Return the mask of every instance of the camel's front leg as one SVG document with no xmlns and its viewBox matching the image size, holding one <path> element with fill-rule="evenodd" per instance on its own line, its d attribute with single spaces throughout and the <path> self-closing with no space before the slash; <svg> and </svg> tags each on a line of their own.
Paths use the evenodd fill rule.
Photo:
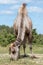
<svg viewBox="0 0 43 65">
<path fill-rule="evenodd" d="M 26 55 L 25 51 L 26 47 L 26 37 L 24 37 L 23 45 L 24 55 L 25 57 Z"/>
<path fill-rule="evenodd" d="M 32 54 L 32 43 L 30 41 L 29 46 L 30 50 L 30 54 Z"/>
<path fill-rule="evenodd" d="M 32 33 L 30 32 L 28 40 L 29 40 L 29 44 L 30 52 L 31 55 L 29 56 L 32 58 L 38 58 L 33 54 L 32 49 Z"/>
<path fill-rule="evenodd" d="M 27 45 L 23 44 L 24 56 L 26 56 L 25 50 L 26 46 Z"/>
<path fill-rule="evenodd" d="M 28 39 L 29 42 L 30 54 L 32 54 L 32 33 L 30 32 Z"/>
<path fill-rule="evenodd" d="M 18 58 L 20 58 L 20 46 L 18 46 L 19 50 L 18 54 Z"/>
</svg>

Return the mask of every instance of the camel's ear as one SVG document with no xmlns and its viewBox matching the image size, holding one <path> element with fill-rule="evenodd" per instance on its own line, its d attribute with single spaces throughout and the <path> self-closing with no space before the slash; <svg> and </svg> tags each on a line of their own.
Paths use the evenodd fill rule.
<svg viewBox="0 0 43 65">
<path fill-rule="evenodd" d="M 11 47 L 9 47 L 9 54 L 11 54 Z"/>
<path fill-rule="evenodd" d="M 13 43 L 12 47 L 15 47 L 15 43 Z"/>
</svg>

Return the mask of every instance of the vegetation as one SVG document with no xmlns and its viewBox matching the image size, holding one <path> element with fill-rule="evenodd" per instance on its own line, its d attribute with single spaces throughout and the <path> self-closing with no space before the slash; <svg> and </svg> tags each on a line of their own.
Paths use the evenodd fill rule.
<svg viewBox="0 0 43 65">
<path fill-rule="evenodd" d="M 16 61 L 10 61 L 10 58 L 8 53 L 9 51 L 8 52 L 9 45 L 6 47 L 1 47 L 0 45 L 0 65 L 43 65 L 43 45 L 39 46 L 35 45 L 33 45 L 33 53 L 36 54 L 34 55 L 39 57 L 40 58 L 35 58 L 33 59 L 29 57 L 30 51 L 28 45 L 26 47 L 26 51 L 27 57 L 23 58 L 25 57 L 22 57 Z M 23 54 L 23 48 L 20 49 L 21 57 Z M 4 50 L 4 51 L 3 52 L 3 50 Z"/>
<path fill-rule="evenodd" d="M 37 55 L 41 57 L 34 59 L 33 59 L 29 57 L 29 56 L 24 58 L 22 57 L 18 60 L 16 61 L 10 61 L 9 53 L 8 49 L 9 51 L 9 44 L 14 41 L 16 40 L 16 35 L 15 37 L 13 27 L 6 26 L 4 25 L 0 25 L 0 65 L 43 65 L 43 35 L 41 34 L 37 34 L 36 29 L 34 29 L 32 30 L 33 38 L 33 42 L 32 40 L 33 44 L 33 53 L 37 54 L 36 55 L 37 57 Z M 28 47 L 28 44 L 26 47 L 26 54 L 29 55 L 30 51 Z M 22 46 L 20 50 L 22 51 L 20 51 L 21 55 L 23 55 L 23 49 Z M 5 46 L 7 47 L 2 47 Z M 4 51 L 3 52 L 3 50 L 4 50 Z"/>
<path fill-rule="evenodd" d="M 13 27 L 6 26 L 4 25 L 0 25 L 0 45 L 2 46 L 6 46 L 12 42 L 15 41 L 16 37 L 14 34 L 14 32 Z M 43 35 L 41 34 L 37 34 L 36 29 L 33 29 L 32 34 L 33 32 L 33 44 L 39 44 L 43 45 Z"/>
<path fill-rule="evenodd" d="M 1 26 L 0 27 L 0 45 L 2 46 L 6 46 L 12 42 L 15 41 L 16 37 L 14 34 L 13 27 L 10 27 L 3 25 Z"/>
</svg>

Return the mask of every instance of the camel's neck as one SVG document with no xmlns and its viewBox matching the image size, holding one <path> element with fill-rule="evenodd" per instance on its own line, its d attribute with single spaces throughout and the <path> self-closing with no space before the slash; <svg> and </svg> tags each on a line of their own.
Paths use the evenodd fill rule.
<svg viewBox="0 0 43 65">
<path fill-rule="evenodd" d="M 19 37 L 17 40 L 16 38 L 15 45 L 16 46 L 20 46 L 22 41 L 21 40 Z"/>
<path fill-rule="evenodd" d="M 24 19 L 24 13 L 21 14 L 21 18 L 20 22 L 21 20 L 20 26 L 18 30 L 18 35 L 16 41 L 15 40 L 16 46 L 21 45 L 22 40 L 23 41 L 24 36 L 25 32 L 24 34 L 24 27 L 23 29 L 24 25 L 23 27 L 24 23 L 23 25 Z"/>
<path fill-rule="evenodd" d="M 21 41 L 21 37 L 23 30 L 22 32 L 23 27 L 23 23 L 24 15 L 22 13 L 21 18 L 21 22 L 19 30 L 19 34 L 18 32 L 19 35 L 17 37 L 16 42 L 15 40 L 16 46 L 21 45 L 22 39 Z"/>
<path fill-rule="evenodd" d="M 20 27 L 23 28 L 23 24 L 24 14 L 21 14 L 21 23 Z"/>
</svg>

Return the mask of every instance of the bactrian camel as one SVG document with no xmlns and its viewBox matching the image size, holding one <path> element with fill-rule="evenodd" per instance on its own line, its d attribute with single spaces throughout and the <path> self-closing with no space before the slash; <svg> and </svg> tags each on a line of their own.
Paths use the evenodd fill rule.
<svg viewBox="0 0 43 65">
<path fill-rule="evenodd" d="M 26 8 L 26 4 L 24 2 L 21 7 L 19 9 L 18 14 L 14 22 L 13 29 L 14 27 L 14 33 L 17 37 L 15 42 L 11 44 L 13 45 L 10 46 L 10 51 L 12 51 L 11 48 L 12 48 L 14 53 L 15 47 L 17 49 L 15 53 L 14 54 L 13 52 L 14 56 L 16 56 L 16 60 L 20 55 L 20 46 L 23 45 L 24 55 L 26 54 L 25 51 L 26 45 L 26 41 L 28 38 L 29 49 L 30 47 L 30 52 L 32 55 L 32 22 L 29 16 L 28 15 L 27 9 Z M 12 53 L 11 56 L 12 58 Z M 14 47 L 12 47 L 12 46 L 13 46 Z M 17 50 L 18 50 L 18 51 L 17 52 Z M 17 56 L 17 54 L 18 54 L 18 55 Z M 14 58 L 14 57 L 13 56 L 13 58 Z"/>
</svg>

